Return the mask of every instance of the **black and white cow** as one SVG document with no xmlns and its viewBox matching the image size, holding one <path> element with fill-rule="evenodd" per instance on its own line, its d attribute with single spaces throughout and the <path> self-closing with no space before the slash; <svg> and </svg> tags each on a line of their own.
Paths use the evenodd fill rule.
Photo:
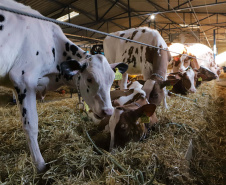
<svg viewBox="0 0 226 185">
<path fill-rule="evenodd" d="M 54 90 L 63 85 L 67 85 L 76 88 L 80 91 L 81 95 L 98 119 L 113 113 L 113 109 L 110 97 L 110 89 L 114 79 L 114 73 L 106 58 L 102 55 L 87 55 L 85 51 L 73 44 L 63 33 L 59 26 L 52 23 L 0 10 L 0 85 L 13 88 L 17 96 L 17 102 L 20 110 L 23 126 L 27 139 L 34 164 L 39 172 L 45 170 L 46 166 L 40 151 L 37 140 L 38 132 L 38 117 L 36 107 L 36 93 L 42 93 L 48 90 Z M 40 15 L 40 13 L 12 0 L 1 0 L 0 5 L 30 13 Z M 124 69 L 125 65 L 116 66 L 120 69 Z"/>
<path fill-rule="evenodd" d="M 147 27 L 141 27 L 137 28 L 133 28 L 128 30 L 123 31 L 119 31 L 111 34 L 118 36 L 148 44 L 158 48 L 150 47 L 119 39 L 108 36 L 104 39 L 104 52 L 107 59 L 109 63 L 115 63 L 123 61 L 125 63 L 129 65 L 128 74 L 143 74 L 144 78 L 146 82 L 143 87 L 147 95 L 148 100 L 154 104 L 159 105 L 164 97 L 164 93 L 163 89 L 165 86 L 176 82 L 177 81 L 166 80 L 167 67 L 169 62 L 171 59 L 170 53 L 167 50 L 168 48 L 166 43 L 157 30 L 151 29 Z M 125 72 L 124 79 L 121 81 L 124 82 L 120 87 L 120 89 L 126 89 L 127 76 Z M 166 106 L 166 101 L 164 101 L 164 105 Z"/>
</svg>

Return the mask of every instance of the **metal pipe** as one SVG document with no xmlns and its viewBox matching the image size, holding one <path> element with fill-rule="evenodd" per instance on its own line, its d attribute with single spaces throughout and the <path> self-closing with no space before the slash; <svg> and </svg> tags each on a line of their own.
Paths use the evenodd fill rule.
<svg viewBox="0 0 226 185">
<path fill-rule="evenodd" d="M 95 10 L 96 20 L 97 22 L 99 18 L 98 17 L 98 4 L 97 0 L 95 0 Z"/>
<path fill-rule="evenodd" d="M 216 29 L 214 29 L 213 32 L 213 38 L 214 36 L 213 40 L 214 42 L 213 49 L 214 55 L 214 59 L 215 61 L 216 53 L 216 37 L 215 33 Z"/>
<path fill-rule="evenodd" d="M 131 28 L 131 21 L 130 8 L 130 0 L 128 0 L 128 10 L 129 24 L 129 28 Z"/>
<path fill-rule="evenodd" d="M 171 13 L 175 13 L 176 10 L 176 12 L 190 9 L 192 8 L 188 7 L 186 8 L 177 9 L 171 10 L 159 11 L 155 11 L 148 13 L 143 14 L 133 15 L 130 17 L 135 17 L 149 15 L 154 14 L 152 13 L 158 14 Z M 226 4 L 226 1 L 222 2 L 221 2 L 209 4 L 203 5 L 193 6 L 194 9 L 199 8 L 201 8 L 211 6 Z M 126 18 L 128 17 L 120 17 L 118 18 L 111 19 L 113 20 Z M 190 13 L 188 12 L 183 12 L 185 13 Z M 181 13 L 182 13 L 182 12 L 178 12 Z"/>
</svg>

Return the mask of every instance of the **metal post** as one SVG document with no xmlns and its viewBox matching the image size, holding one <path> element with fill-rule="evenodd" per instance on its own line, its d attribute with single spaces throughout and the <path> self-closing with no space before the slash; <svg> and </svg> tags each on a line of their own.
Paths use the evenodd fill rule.
<svg viewBox="0 0 226 185">
<path fill-rule="evenodd" d="M 214 43 L 213 47 L 214 57 L 214 61 L 216 56 L 217 51 L 216 50 L 216 34 L 215 33 L 216 29 L 214 29 L 213 32 Z"/>
<path fill-rule="evenodd" d="M 128 10 L 129 24 L 129 28 L 131 28 L 131 21 L 130 8 L 130 0 L 128 0 Z"/>
<path fill-rule="evenodd" d="M 70 9 L 68 5 L 68 11 L 69 22 L 70 24 L 70 10 L 69 9 Z"/>
<path fill-rule="evenodd" d="M 95 12 L 96 16 L 96 20 L 97 22 L 99 18 L 98 17 L 98 4 L 97 0 L 95 0 Z"/>
</svg>

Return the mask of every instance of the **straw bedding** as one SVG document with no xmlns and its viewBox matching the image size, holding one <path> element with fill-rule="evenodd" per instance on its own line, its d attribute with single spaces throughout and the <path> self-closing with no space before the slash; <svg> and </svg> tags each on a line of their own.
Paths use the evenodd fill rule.
<svg viewBox="0 0 226 185">
<path fill-rule="evenodd" d="M 47 94 L 44 103 L 37 103 L 39 119 L 39 135 L 38 139 L 41 151 L 45 160 L 48 164 L 48 172 L 41 174 L 36 174 L 35 169 L 32 163 L 29 151 L 20 121 L 17 106 L 7 103 L 4 97 L 10 97 L 10 91 L 0 89 L 0 170 L 0 184 L 71 184 L 139 184 L 139 182 L 145 184 L 216 184 L 226 184 L 226 120 L 225 122 L 226 108 L 225 101 L 226 95 L 226 91 L 225 87 L 216 86 L 215 82 L 213 81 L 201 85 L 196 93 L 186 96 L 192 100 L 179 98 L 173 95 L 167 99 L 169 109 L 167 110 L 161 106 L 157 108 L 158 123 L 152 128 L 149 138 L 141 142 L 130 142 L 125 148 L 121 148 L 114 150 L 114 154 L 103 153 L 103 155 L 96 151 L 85 132 L 96 127 L 91 121 L 87 120 L 86 115 L 76 110 L 75 105 L 78 100 L 75 94 L 71 99 L 69 92 L 64 95 L 53 92 Z M 114 162 L 113 159 L 121 165 L 119 166 Z"/>
</svg>

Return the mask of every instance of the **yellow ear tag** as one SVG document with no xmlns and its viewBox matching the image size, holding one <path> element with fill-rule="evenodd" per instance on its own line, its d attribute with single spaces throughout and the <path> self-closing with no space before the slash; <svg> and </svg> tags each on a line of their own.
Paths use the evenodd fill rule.
<svg viewBox="0 0 226 185">
<path fill-rule="evenodd" d="M 172 90 L 173 88 L 173 86 L 171 84 L 170 86 L 166 86 L 167 91 L 168 90 Z"/>
<path fill-rule="evenodd" d="M 149 117 L 144 114 L 140 117 L 140 122 L 143 123 L 150 123 L 150 117 Z"/>
<path fill-rule="evenodd" d="M 121 80 L 122 79 L 122 75 L 119 71 L 117 67 L 116 69 L 115 78 L 115 80 Z"/>
<path fill-rule="evenodd" d="M 89 109 L 90 111 L 88 104 L 87 106 L 86 102 L 84 102 L 85 111 L 88 112 L 89 112 Z"/>
<path fill-rule="evenodd" d="M 199 76 L 198 81 L 202 81 L 202 78 L 200 77 Z"/>
</svg>

